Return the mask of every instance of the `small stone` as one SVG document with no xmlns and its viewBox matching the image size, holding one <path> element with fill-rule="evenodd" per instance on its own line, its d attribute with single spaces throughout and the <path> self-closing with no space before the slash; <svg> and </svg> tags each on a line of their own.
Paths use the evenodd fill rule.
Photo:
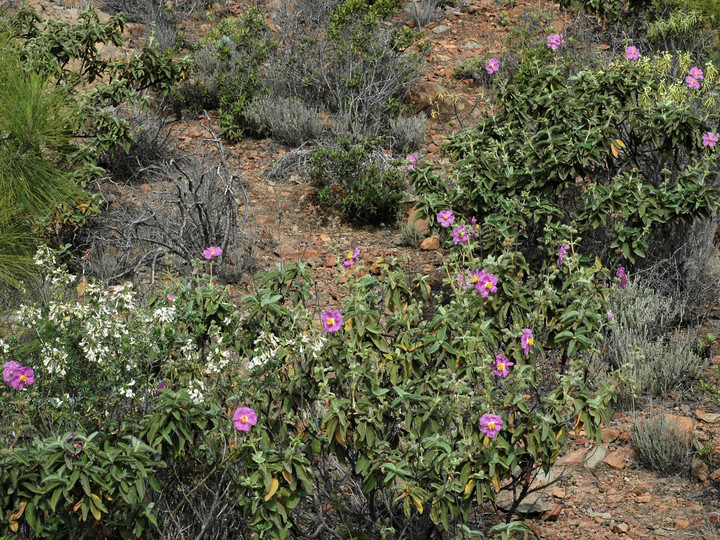
<svg viewBox="0 0 720 540">
<path fill-rule="evenodd" d="M 635 501 L 639 503 L 649 503 L 652 499 L 652 495 L 648 493 L 641 495 L 635 497 Z"/>
<path fill-rule="evenodd" d="M 694 458 L 692 462 L 691 470 L 693 477 L 697 479 L 699 482 L 703 482 L 707 481 L 709 474 L 709 469 L 706 463 L 702 459 L 698 458 Z"/>
<path fill-rule="evenodd" d="M 614 441 L 619 437 L 620 433 L 619 429 L 611 428 L 606 428 L 602 430 L 602 443 L 606 443 Z"/>
<path fill-rule="evenodd" d="M 584 448 L 581 448 L 576 450 L 572 451 L 556 460 L 555 466 L 562 467 L 566 466 L 570 467 L 578 465 L 583 461 L 588 450 Z"/>
<path fill-rule="evenodd" d="M 551 489 L 550 493 L 553 497 L 561 499 L 564 499 L 566 496 L 566 490 L 561 488 L 557 488 L 552 490 Z"/>
<path fill-rule="evenodd" d="M 605 457 L 607 450 L 602 446 L 597 446 L 589 452 L 584 464 L 584 467 L 589 470 L 592 470 L 598 466 L 602 462 Z"/>
<path fill-rule="evenodd" d="M 696 410 L 696 414 L 699 420 L 708 423 L 715 423 L 720 422 L 720 413 L 710 413 L 705 410 Z"/>
<path fill-rule="evenodd" d="M 720 480 L 720 468 L 718 468 L 709 475 L 709 478 L 714 481 L 716 481 Z"/>
<path fill-rule="evenodd" d="M 618 523 L 614 523 L 612 526 L 612 531 L 616 533 L 627 533 L 629 529 L 629 526 L 625 523 L 620 522 Z"/>
<path fill-rule="evenodd" d="M 666 414 L 665 417 L 666 424 L 670 426 L 677 425 L 680 432 L 685 434 L 689 438 L 691 433 L 694 426 L 694 422 L 691 418 L 669 414 Z"/>
<path fill-rule="evenodd" d="M 625 446 L 618 449 L 606 457 L 603 461 L 610 466 L 615 469 L 621 470 L 625 468 L 627 464 L 632 458 L 634 454 L 634 450 L 630 447 Z"/>
<path fill-rule="evenodd" d="M 326 234 L 321 234 L 320 236 L 320 240 L 323 242 L 327 243 L 331 242 L 331 237 Z"/>
<path fill-rule="evenodd" d="M 676 528 L 683 529 L 688 528 L 690 525 L 690 521 L 685 519 L 677 519 L 676 518 L 675 523 Z"/>
<path fill-rule="evenodd" d="M 433 34 L 440 34 L 445 33 L 451 30 L 450 26 L 444 25 L 439 25 L 432 29 Z"/>
<path fill-rule="evenodd" d="M 474 41 L 470 40 L 465 43 L 464 46 L 465 49 L 478 49 L 482 47 L 480 44 Z"/>
<path fill-rule="evenodd" d="M 533 493 L 525 498 L 518 506 L 516 510 L 517 514 L 542 514 L 551 510 L 554 510 L 555 506 L 549 502 L 539 493 Z M 507 491 L 501 491 L 497 496 L 496 502 L 499 507 L 507 511 L 512 507 L 513 501 L 513 496 L 511 492 Z"/>
<path fill-rule="evenodd" d="M 422 241 L 420 245 L 420 249 L 428 251 L 438 250 L 440 247 L 439 235 L 433 235 L 433 236 L 426 238 Z"/>
<path fill-rule="evenodd" d="M 541 519 L 545 521 L 557 521 L 559 517 L 563 510 L 563 504 L 557 504 L 554 509 L 548 511 L 543 514 Z"/>
</svg>

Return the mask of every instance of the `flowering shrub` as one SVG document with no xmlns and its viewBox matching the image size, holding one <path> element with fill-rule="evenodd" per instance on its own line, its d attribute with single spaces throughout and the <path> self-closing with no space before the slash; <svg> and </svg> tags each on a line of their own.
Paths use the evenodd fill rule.
<svg viewBox="0 0 720 540">
<path fill-rule="evenodd" d="M 605 388 L 594 394 L 585 386 L 583 356 L 592 349 L 606 321 L 603 284 L 609 277 L 607 270 L 568 254 L 563 265 L 541 274 L 532 273 L 523 255 L 512 249 L 478 261 L 472 254 L 474 235 L 448 257 L 448 295 L 433 297 L 422 276 L 410 278 L 392 261 L 383 263 L 381 277 L 339 271 L 347 296 L 342 308 L 312 312 L 311 275 L 303 264 L 288 264 L 259 276 L 257 290 L 236 309 L 222 290 L 204 278 L 180 282 L 156 297 L 147 308 L 138 308 L 134 294 L 124 286 L 109 292 L 92 283 L 73 289 L 75 282 L 47 251 L 38 260 L 46 270 L 49 301 L 22 308 L 28 333 L 0 346 L 9 379 L 17 376 L 20 361 L 37 367 L 37 381 L 20 394 L 23 413 L 39 419 L 31 425 L 21 421 L 1 450 L 12 467 L 0 474 L 3 513 L 12 517 L 0 529 L 55 538 L 69 527 L 79 533 L 98 525 L 119 536 L 142 536 L 152 527 L 163 537 L 211 526 L 226 518 L 262 538 L 285 538 L 292 527 L 301 536 L 337 523 L 375 535 L 405 530 L 398 538 L 417 538 L 449 530 L 468 519 L 471 507 L 494 500 L 500 490 L 512 491 L 519 504 L 539 467 L 548 469 L 561 452 L 571 426 L 596 436 L 613 400 Z M 4 418 L 13 418 L 18 403 L 0 396 Z M 455 274 L 466 274 L 469 265 L 472 287 L 456 286 Z M 35 348 L 16 347 L 33 336 Z M 342 490 L 358 496 L 337 499 Z M 113 460 L 122 460 L 122 470 L 112 468 Z M 326 510 L 313 506 L 317 496 Z M 45 459 L 53 466 L 36 466 Z"/>
<path fill-rule="evenodd" d="M 693 283 L 709 252 L 709 240 L 693 249 L 685 248 L 690 226 L 713 228 L 712 218 L 720 200 L 717 162 L 706 149 L 713 137 L 705 136 L 714 122 L 711 113 L 719 98 L 717 70 L 710 64 L 701 71 L 696 65 L 693 74 L 703 76 L 702 88 L 691 91 L 675 73 L 669 54 L 651 58 L 643 57 L 631 63 L 624 59 L 605 68 L 591 66 L 570 77 L 561 59 L 547 65 L 533 56 L 523 60 L 515 76 L 498 84 L 496 108 L 481 119 L 478 126 L 453 136 L 446 147 L 454 164 L 449 172 L 437 173 L 429 165 L 415 168 L 410 177 L 422 198 L 420 208 L 432 225 L 441 210 L 452 208 L 457 216 L 474 216 L 485 226 L 475 245 L 484 252 L 494 253 L 510 245 L 517 246 L 537 270 L 548 264 L 548 254 L 555 253 L 571 234 L 582 238 L 573 248 L 578 254 L 597 254 L 606 265 L 645 264 L 671 256 L 687 283 Z M 686 55 L 679 58 L 681 72 L 689 73 L 694 64 Z M 453 242 L 465 242 L 462 225 L 456 221 Z"/>
</svg>

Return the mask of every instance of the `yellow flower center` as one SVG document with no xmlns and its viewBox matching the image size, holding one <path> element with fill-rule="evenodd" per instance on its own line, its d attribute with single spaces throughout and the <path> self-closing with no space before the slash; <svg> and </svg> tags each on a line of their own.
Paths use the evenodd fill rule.
<svg viewBox="0 0 720 540">
<path fill-rule="evenodd" d="M 23 375 L 20 378 L 21 381 L 26 382 L 27 380 L 27 376 Z"/>
<path fill-rule="evenodd" d="M 349 252 L 346 257 L 346 259 L 350 260 L 351 259 L 352 259 L 354 254 L 353 252 Z"/>
<path fill-rule="evenodd" d="M 479 277 L 477 275 L 473 275 L 472 278 L 473 283 L 475 283 L 479 282 Z"/>
<path fill-rule="evenodd" d="M 334 318 L 330 317 L 329 316 L 326 320 L 327 325 L 330 326 L 334 325 L 335 321 L 334 322 Z"/>
<path fill-rule="evenodd" d="M 485 287 L 488 289 L 491 289 L 493 286 L 492 282 L 488 281 L 485 283 Z"/>
<path fill-rule="evenodd" d="M 498 363 L 497 364 L 496 369 L 499 371 L 501 371 L 505 369 L 505 364 L 500 362 Z"/>
<path fill-rule="evenodd" d="M 242 416 L 240 419 L 242 423 L 247 423 L 248 421 L 248 417 L 246 416 Z"/>
<path fill-rule="evenodd" d="M 527 344 L 532 346 L 534 343 L 534 338 L 531 337 L 527 339 Z"/>
<path fill-rule="evenodd" d="M 495 430 L 495 423 L 493 422 L 489 422 L 487 426 L 489 430 Z"/>
</svg>

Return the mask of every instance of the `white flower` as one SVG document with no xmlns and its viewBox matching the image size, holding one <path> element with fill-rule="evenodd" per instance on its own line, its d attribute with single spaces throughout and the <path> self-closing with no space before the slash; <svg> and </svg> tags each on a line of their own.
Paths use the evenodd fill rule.
<svg viewBox="0 0 720 540">
<path fill-rule="evenodd" d="M 205 388 L 204 382 L 199 380 L 191 380 L 189 384 L 188 391 L 190 397 L 195 404 L 200 404 L 204 401 L 204 397 L 202 392 Z"/>
</svg>

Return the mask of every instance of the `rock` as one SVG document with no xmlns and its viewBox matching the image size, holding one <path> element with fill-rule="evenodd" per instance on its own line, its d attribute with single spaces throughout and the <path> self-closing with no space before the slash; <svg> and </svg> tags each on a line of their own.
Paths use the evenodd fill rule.
<svg viewBox="0 0 720 540">
<path fill-rule="evenodd" d="M 564 499 L 566 496 L 566 490 L 561 488 L 557 488 L 552 490 L 551 489 L 550 493 L 553 497 L 561 499 Z"/>
<path fill-rule="evenodd" d="M 572 451 L 556 460 L 555 465 L 557 467 L 573 467 L 578 465 L 583 462 L 584 458 L 588 451 L 586 448 L 579 448 L 579 449 Z"/>
<path fill-rule="evenodd" d="M 551 468 L 546 475 L 543 470 L 539 471 L 534 480 L 532 484 L 532 488 L 544 486 L 556 480 L 557 476 Z"/>
<path fill-rule="evenodd" d="M 516 512 L 520 514 L 541 514 L 555 509 L 555 504 L 551 504 L 539 493 L 533 493 L 525 498 L 518 506 Z M 502 491 L 497 494 L 496 504 L 505 511 L 509 511 L 512 507 L 513 499 L 512 493 L 508 491 Z"/>
<path fill-rule="evenodd" d="M 705 410 L 696 410 L 696 414 L 699 420 L 708 423 L 716 423 L 720 422 L 720 413 L 710 413 Z"/>
<path fill-rule="evenodd" d="M 671 414 L 665 414 L 665 421 L 671 428 L 676 424 L 680 433 L 681 434 L 685 434 L 686 437 L 689 438 L 694 426 L 694 422 L 691 418 L 687 417 L 679 416 Z"/>
<path fill-rule="evenodd" d="M 418 231 L 423 235 L 427 235 L 429 232 L 429 219 L 422 219 L 417 217 L 418 210 L 412 207 L 407 213 L 407 224 L 410 225 L 414 223 Z"/>
<path fill-rule="evenodd" d="M 436 34 L 437 35 L 445 33 L 451 30 L 451 27 L 450 27 L 446 25 L 439 25 L 432 29 L 432 33 Z"/>
<path fill-rule="evenodd" d="M 472 49 L 470 50 L 482 48 L 482 46 L 478 43 L 474 41 L 470 40 L 465 43 L 463 47 L 466 49 Z"/>
<path fill-rule="evenodd" d="M 690 521 L 685 519 L 677 519 L 676 518 L 675 523 L 676 528 L 682 529 L 687 528 L 690 526 Z"/>
<path fill-rule="evenodd" d="M 438 234 L 433 236 L 426 238 L 422 241 L 420 245 L 420 249 L 428 251 L 437 250 L 440 248 L 440 243 Z"/>
<path fill-rule="evenodd" d="M 607 450 L 601 445 L 592 449 L 585 460 L 584 467 L 589 470 L 592 470 L 598 466 L 603 460 L 607 452 Z"/>
<path fill-rule="evenodd" d="M 709 475 L 709 478 L 714 481 L 716 481 L 720 480 L 720 468 L 718 468 Z"/>
<path fill-rule="evenodd" d="M 607 443 L 615 441 L 619 437 L 620 433 L 619 429 L 611 428 L 606 428 L 602 430 L 601 438 L 603 443 Z"/>
<path fill-rule="evenodd" d="M 691 465 L 692 476 L 701 482 L 707 481 L 709 474 L 709 469 L 706 463 L 702 459 L 698 458 L 694 458 Z"/>
<path fill-rule="evenodd" d="M 368 270 L 371 274 L 376 275 L 380 275 L 382 271 L 382 268 L 380 262 L 383 262 L 383 258 L 378 258 L 369 265 Z"/>
<path fill-rule="evenodd" d="M 563 504 L 557 504 L 554 509 L 544 513 L 541 518 L 542 520 L 547 521 L 557 521 L 559 517 L 563 510 Z"/>
<path fill-rule="evenodd" d="M 618 533 L 627 533 L 629 529 L 629 526 L 625 523 L 620 522 L 618 523 L 614 523 L 611 528 L 613 532 Z"/>
<path fill-rule="evenodd" d="M 431 107 L 439 94 L 444 91 L 443 87 L 436 83 L 427 81 L 420 81 L 412 90 L 410 100 L 414 102 L 414 113 L 416 114 Z"/>
<path fill-rule="evenodd" d="M 634 451 L 631 447 L 622 447 L 605 457 L 604 462 L 613 468 L 620 470 L 625 468 L 627 464 L 632 458 L 634 455 Z"/>
<path fill-rule="evenodd" d="M 649 503 L 652 499 L 652 495 L 649 493 L 644 493 L 646 494 L 639 495 L 635 497 L 635 501 L 639 503 Z"/>
</svg>

